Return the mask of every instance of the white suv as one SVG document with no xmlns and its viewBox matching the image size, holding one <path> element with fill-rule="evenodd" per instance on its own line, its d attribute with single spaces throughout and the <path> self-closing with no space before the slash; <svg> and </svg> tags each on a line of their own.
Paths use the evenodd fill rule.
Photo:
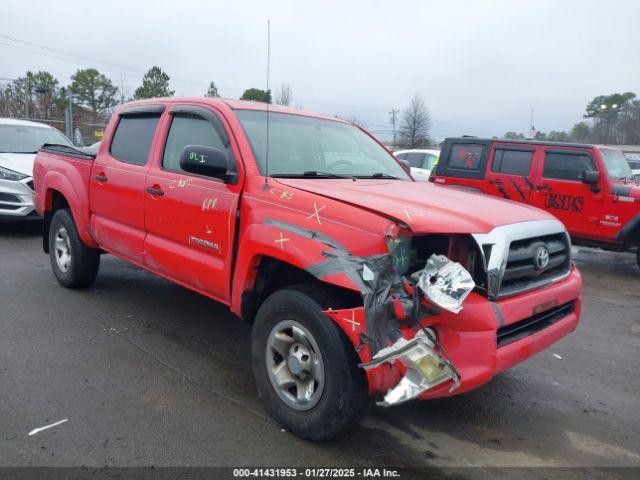
<svg viewBox="0 0 640 480">
<path fill-rule="evenodd" d="M 394 152 L 394 154 L 398 159 L 403 160 L 409 163 L 411 171 L 411 173 L 415 180 L 422 181 L 428 181 L 429 179 L 430 173 L 436 164 L 440 154 L 440 150 L 422 149 L 417 149 L 413 150 L 403 150 Z"/>
<path fill-rule="evenodd" d="M 23 219 L 39 219 L 34 209 L 33 196 L 34 192 L 32 175 L 35 155 L 43 144 L 50 143 L 72 146 L 71 142 L 61 133 L 56 129 L 45 124 L 7 118 L 0 118 L 0 221 L 15 221 Z"/>
</svg>

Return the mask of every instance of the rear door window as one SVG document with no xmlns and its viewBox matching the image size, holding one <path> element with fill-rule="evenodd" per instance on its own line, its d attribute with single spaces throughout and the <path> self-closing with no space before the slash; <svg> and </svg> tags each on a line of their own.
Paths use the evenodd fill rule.
<svg viewBox="0 0 640 480">
<path fill-rule="evenodd" d="M 146 164 L 148 159 L 151 146 L 160 115 L 137 115 L 135 116 L 124 116 L 120 118 L 110 146 L 110 154 L 118 160 L 123 162 L 141 166 Z"/>
<path fill-rule="evenodd" d="M 426 154 L 425 153 L 417 152 L 412 152 L 406 154 L 405 160 L 409 161 L 411 167 L 416 168 L 423 168 L 423 165 Z"/>
<path fill-rule="evenodd" d="M 550 179 L 581 181 L 583 172 L 596 170 L 593 158 L 586 152 L 569 152 L 547 151 L 545 157 L 545 162 L 544 166 L 543 177 Z"/>
<path fill-rule="evenodd" d="M 498 173 L 525 176 L 529 175 L 531 165 L 533 157 L 533 150 L 526 151 L 507 149 L 502 149 L 496 148 L 494 155 L 491 170 L 494 173 Z"/>
</svg>

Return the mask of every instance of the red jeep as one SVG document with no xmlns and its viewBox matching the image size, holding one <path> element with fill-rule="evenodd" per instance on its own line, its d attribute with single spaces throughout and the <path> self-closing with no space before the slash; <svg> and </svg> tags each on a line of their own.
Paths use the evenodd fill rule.
<svg viewBox="0 0 640 480">
<path fill-rule="evenodd" d="M 463 137 L 461 138 L 446 138 L 437 167 L 432 172 L 430 181 L 443 185 L 453 185 L 541 208 L 556 216 L 565 225 L 575 244 L 598 247 L 610 250 L 623 251 L 638 247 L 640 240 L 640 187 L 621 151 L 607 146 L 597 145 L 485 139 Z M 637 248 L 637 261 L 640 267 L 640 248 Z"/>
<path fill-rule="evenodd" d="M 48 144 L 37 155 L 34 173 L 37 211 L 44 216 L 44 245 L 58 281 L 71 289 L 89 285 L 97 275 L 102 253 L 111 254 L 229 306 L 235 314 L 252 324 L 252 363 L 258 390 L 270 413 L 290 431 L 309 439 L 327 439 L 353 424 L 364 414 L 367 395 L 383 396 L 382 405 L 455 395 L 481 386 L 497 374 L 543 350 L 576 328 L 581 310 L 579 272 L 571 262 L 569 238 L 563 225 L 545 212 L 481 195 L 414 181 L 400 163 L 372 137 L 350 122 L 284 107 L 232 100 L 172 98 L 136 102 L 122 106 L 113 114 L 98 153 Z"/>
</svg>

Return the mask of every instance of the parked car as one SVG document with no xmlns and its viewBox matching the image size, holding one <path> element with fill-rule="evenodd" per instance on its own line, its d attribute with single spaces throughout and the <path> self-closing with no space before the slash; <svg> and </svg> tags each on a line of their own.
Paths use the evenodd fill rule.
<svg viewBox="0 0 640 480">
<path fill-rule="evenodd" d="M 581 310 L 581 276 L 571 261 L 569 237 L 563 225 L 545 212 L 490 197 L 413 181 L 398 160 L 371 136 L 350 123 L 334 118 L 281 106 L 231 100 L 172 98 L 133 102 L 119 107 L 110 121 L 96 155 L 64 146 L 47 146 L 38 153 L 35 164 L 36 205 L 45 222 L 44 245 L 59 283 L 72 289 L 89 285 L 98 273 L 101 252 L 107 252 L 229 306 L 235 314 L 252 324 L 251 359 L 259 395 L 274 418 L 300 437 L 317 440 L 333 437 L 358 421 L 364 413 L 368 395 L 382 396 L 381 404 L 389 407 L 409 400 L 445 397 L 478 388 L 497 374 L 543 350 L 576 328 Z"/>
<path fill-rule="evenodd" d="M 15 221 L 27 219 L 38 219 L 33 202 L 33 166 L 36 152 L 44 143 L 55 143 L 70 146 L 71 144 L 65 136 L 54 128 L 42 123 L 4 118 L 0 118 L 0 221 Z"/>
<path fill-rule="evenodd" d="M 425 149 L 417 149 L 413 150 L 403 150 L 394 152 L 394 155 L 399 159 L 407 162 L 410 166 L 412 176 L 417 180 L 422 181 L 428 181 L 431 171 L 437 162 L 440 152 L 439 150 Z"/>
<path fill-rule="evenodd" d="M 622 251 L 638 247 L 640 240 L 640 187 L 621 151 L 611 147 L 594 145 L 485 139 L 464 137 L 446 139 L 437 168 L 433 171 L 431 180 L 438 184 L 456 186 L 534 206 L 548 211 L 564 223 L 575 244 L 599 247 L 604 249 Z M 637 252 L 637 259 L 640 267 L 640 247 Z"/>
<path fill-rule="evenodd" d="M 632 159 L 627 159 L 627 161 L 629 165 L 632 170 L 632 172 L 635 177 L 639 177 L 640 175 L 640 160 Z"/>
</svg>

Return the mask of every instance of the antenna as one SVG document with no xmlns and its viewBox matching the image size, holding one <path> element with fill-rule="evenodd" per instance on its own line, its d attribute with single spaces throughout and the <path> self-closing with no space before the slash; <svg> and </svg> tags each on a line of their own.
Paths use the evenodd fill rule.
<svg viewBox="0 0 640 480">
<path fill-rule="evenodd" d="M 268 166 L 269 154 L 269 98 L 270 92 L 269 88 L 270 72 L 270 18 L 267 21 L 267 72 L 266 79 L 267 98 L 266 115 L 266 143 L 265 166 L 265 187 L 268 182 L 269 172 Z"/>
</svg>

